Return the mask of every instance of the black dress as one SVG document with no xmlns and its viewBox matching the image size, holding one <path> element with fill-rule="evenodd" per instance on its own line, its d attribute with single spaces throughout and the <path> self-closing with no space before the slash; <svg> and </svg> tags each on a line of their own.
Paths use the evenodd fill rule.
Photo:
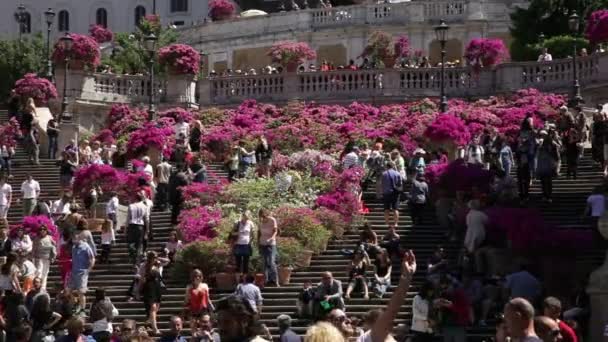
<svg viewBox="0 0 608 342">
<path fill-rule="evenodd" d="M 147 315 L 148 315 L 153 304 L 161 302 L 162 292 L 162 285 L 161 276 L 159 272 L 156 268 L 151 269 L 153 270 L 148 271 L 145 277 L 144 283 L 142 287 L 142 295 L 145 309 Z"/>
<path fill-rule="evenodd" d="M 198 127 L 194 127 L 190 133 L 189 141 L 191 152 L 196 152 L 200 151 L 200 147 L 201 141 L 200 143 L 201 135 L 201 131 Z"/>
</svg>

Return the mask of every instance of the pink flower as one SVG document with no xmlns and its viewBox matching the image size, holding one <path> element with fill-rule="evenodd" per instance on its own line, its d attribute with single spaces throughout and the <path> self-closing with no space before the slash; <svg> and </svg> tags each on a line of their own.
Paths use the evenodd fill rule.
<svg viewBox="0 0 608 342">
<path fill-rule="evenodd" d="M 175 107 L 177 108 L 172 108 L 162 112 L 158 115 L 162 118 L 166 117 L 171 118 L 176 122 L 178 118 L 180 118 L 185 122 L 190 122 L 194 119 L 194 115 L 192 112 L 180 107 Z"/>
<path fill-rule="evenodd" d="M 216 237 L 217 235 L 215 228 L 221 220 L 222 216 L 222 211 L 218 208 L 206 206 L 199 206 L 199 207 L 182 211 L 178 219 L 179 221 L 177 228 L 181 233 L 185 242 L 188 243 L 195 241 L 207 241 Z"/>
<path fill-rule="evenodd" d="M 53 83 L 44 78 L 37 77 L 37 75 L 33 73 L 28 73 L 16 82 L 14 90 L 16 96 L 18 96 L 22 99 L 33 98 L 37 103 L 46 104 L 49 100 L 57 97 L 58 96 L 56 88 Z"/>
<path fill-rule="evenodd" d="M 84 199 L 92 187 L 101 187 L 102 191 L 105 193 L 112 191 L 118 191 L 122 182 L 125 182 L 127 176 L 122 172 L 109 165 L 101 164 L 92 164 L 82 167 L 75 173 L 74 178 L 73 189 L 79 192 L 80 197 Z"/>
<path fill-rule="evenodd" d="M 502 39 L 482 38 L 475 38 L 469 42 L 465 50 L 465 58 L 468 60 L 469 64 L 478 67 L 490 67 L 501 63 L 509 58 L 508 50 Z"/>
<path fill-rule="evenodd" d="M 211 17 L 213 21 L 216 21 L 228 19 L 234 16 L 235 12 L 235 5 L 231 1 L 227 0 L 213 0 L 209 2 L 209 17 Z"/>
<path fill-rule="evenodd" d="M 23 229 L 25 234 L 29 235 L 33 239 L 37 238 L 41 227 L 46 227 L 49 235 L 56 241 L 59 239 L 59 232 L 57 227 L 51 219 L 46 216 L 27 216 L 23 218 L 21 224 L 17 225 L 11 227 L 9 234 L 10 238 L 15 238 L 18 230 Z"/>
<path fill-rule="evenodd" d="M 409 56 L 409 39 L 405 36 L 400 36 L 397 40 L 394 45 L 394 53 L 395 57 L 400 58 L 404 58 Z"/>
<path fill-rule="evenodd" d="M 175 134 L 173 128 L 170 126 L 160 126 L 151 122 L 147 122 L 140 128 L 134 131 L 129 135 L 129 139 L 127 143 L 127 151 L 132 155 L 138 155 L 145 152 L 151 147 L 161 150 L 165 156 L 170 156 L 172 149 L 175 144 Z"/>
<path fill-rule="evenodd" d="M 306 42 L 297 42 L 282 41 L 273 44 L 267 55 L 271 57 L 273 63 L 276 63 L 285 66 L 292 64 L 296 64 L 298 65 L 303 63 L 307 60 L 311 60 L 316 58 L 316 53 Z"/>
<path fill-rule="evenodd" d="M 162 48 L 158 52 L 158 60 L 161 65 L 168 68 L 170 72 L 177 74 L 186 74 L 195 75 L 199 72 L 200 64 L 200 53 L 189 45 L 181 44 L 173 44 Z"/>
<path fill-rule="evenodd" d="M 606 42 L 608 41 L 608 9 L 603 9 L 592 12 L 587 21 L 587 26 L 585 32 L 586 36 L 593 45 Z"/>
<path fill-rule="evenodd" d="M 100 51 L 98 43 L 92 38 L 88 36 L 77 34 L 70 34 L 70 36 L 73 40 L 73 42 L 69 55 L 70 60 L 82 62 L 88 68 L 92 69 L 100 64 Z M 55 45 L 52 56 L 53 62 L 59 65 L 64 65 L 67 54 L 60 39 Z"/>
<path fill-rule="evenodd" d="M 89 31 L 90 36 L 98 43 L 100 44 L 112 41 L 113 39 L 113 32 L 108 29 L 100 25 L 91 25 Z"/>
<path fill-rule="evenodd" d="M 21 134 L 19 122 L 17 120 L 15 116 L 9 120 L 10 121 L 0 126 L 0 146 L 4 145 L 8 147 L 16 147 L 17 139 Z"/>
<path fill-rule="evenodd" d="M 442 143 L 448 141 L 454 142 L 457 145 L 464 145 L 468 143 L 470 139 L 470 135 L 468 129 L 463 121 L 457 117 L 449 114 L 445 114 L 437 117 L 430 126 L 429 125 L 425 132 L 425 136 L 429 139 L 434 142 Z"/>
</svg>

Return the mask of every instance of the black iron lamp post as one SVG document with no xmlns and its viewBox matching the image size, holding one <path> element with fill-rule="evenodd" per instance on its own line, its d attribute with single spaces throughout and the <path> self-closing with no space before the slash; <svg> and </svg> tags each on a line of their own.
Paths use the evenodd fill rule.
<svg viewBox="0 0 608 342">
<path fill-rule="evenodd" d="M 572 59 L 573 81 L 573 85 L 571 103 L 571 107 L 575 107 L 579 105 L 584 102 L 580 91 L 580 87 L 578 75 L 577 58 L 577 53 L 578 55 L 576 40 L 573 40 L 573 54 Z M 573 35 L 576 36 L 578 34 L 580 21 L 576 11 L 572 11 L 574 12 L 569 16 L 568 22 L 569 28 Z"/>
<path fill-rule="evenodd" d="M 447 110 L 447 105 L 448 107 L 447 98 L 445 92 L 445 59 L 446 53 L 445 48 L 447 40 L 447 34 L 449 27 L 444 20 L 441 20 L 439 25 L 434 28 L 436 35 L 436 39 L 440 42 L 441 50 L 441 61 L 440 84 L 440 111 L 444 114 Z"/>
<path fill-rule="evenodd" d="M 17 11 L 15 13 L 15 19 L 19 25 L 19 29 L 18 32 L 19 36 L 19 40 L 20 42 L 22 38 L 22 34 L 25 32 L 26 16 L 27 15 L 25 5 L 21 4 L 17 7 Z"/>
<path fill-rule="evenodd" d="M 68 32 L 60 39 L 60 43 L 63 48 L 65 56 L 64 63 L 65 61 L 64 70 L 64 76 L 63 93 L 62 108 L 61 121 L 71 121 L 72 117 L 72 114 L 68 112 L 68 100 L 67 91 L 68 79 L 69 75 L 68 72 L 71 53 L 73 43 L 73 39 Z"/>
<path fill-rule="evenodd" d="M 47 79 L 52 80 L 52 65 L 50 53 L 50 43 L 51 27 L 53 23 L 56 14 L 52 8 L 48 8 L 44 13 L 45 19 L 47 26 L 47 35 L 46 48 L 47 66 L 46 75 Z"/>
<path fill-rule="evenodd" d="M 156 49 L 156 45 L 158 38 L 154 34 L 150 34 L 144 38 L 145 47 L 149 55 L 148 63 L 149 71 L 149 100 L 148 117 L 149 121 L 155 120 L 156 113 L 155 106 L 155 97 L 156 87 L 155 89 L 154 65 Z"/>
</svg>

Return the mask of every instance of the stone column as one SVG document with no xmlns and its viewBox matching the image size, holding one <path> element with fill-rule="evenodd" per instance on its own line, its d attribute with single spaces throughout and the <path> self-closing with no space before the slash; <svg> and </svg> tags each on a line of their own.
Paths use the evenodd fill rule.
<svg viewBox="0 0 608 342">
<path fill-rule="evenodd" d="M 196 102 L 195 97 L 195 89 L 196 89 L 193 75 L 169 75 L 167 81 L 167 100 L 172 103 L 185 104 L 190 104 Z"/>
<path fill-rule="evenodd" d="M 204 78 L 198 81 L 199 105 L 202 106 L 207 105 L 211 105 L 213 100 L 212 98 L 211 91 L 211 87 L 212 81 L 208 78 Z"/>
<path fill-rule="evenodd" d="M 589 284 L 586 292 L 590 295 L 591 310 L 591 315 L 589 327 L 590 342 L 608 342 L 608 251 L 603 265 L 592 273 L 589 279 Z"/>
</svg>

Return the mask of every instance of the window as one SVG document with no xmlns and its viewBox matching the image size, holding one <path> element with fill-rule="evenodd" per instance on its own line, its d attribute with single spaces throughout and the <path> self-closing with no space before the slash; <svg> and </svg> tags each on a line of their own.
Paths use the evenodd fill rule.
<svg viewBox="0 0 608 342">
<path fill-rule="evenodd" d="M 105 28 L 107 28 L 107 10 L 104 8 L 98 8 L 96 12 L 96 24 Z"/>
<path fill-rule="evenodd" d="M 138 26 L 143 18 L 146 16 L 146 8 L 140 5 L 135 8 L 135 25 Z"/>
<path fill-rule="evenodd" d="M 187 12 L 188 10 L 188 0 L 171 0 L 170 6 L 170 10 L 172 13 L 179 12 Z"/>
<path fill-rule="evenodd" d="M 29 12 L 24 12 L 23 15 L 23 21 L 24 22 L 20 23 L 20 32 L 23 34 L 27 34 L 31 33 L 31 16 Z"/>
<path fill-rule="evenodd" d="M 58 14 L 58 28 L 60 32 L 65 32 L 70 30 L 70 25 L 69 12 L 65 10 L 61 10 Z"/>
</svg>

